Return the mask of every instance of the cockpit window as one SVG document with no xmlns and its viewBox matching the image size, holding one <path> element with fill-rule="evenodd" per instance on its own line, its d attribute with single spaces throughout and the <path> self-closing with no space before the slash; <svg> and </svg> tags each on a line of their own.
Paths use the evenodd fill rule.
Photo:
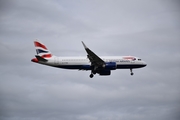
<svg viewBox="0 0 180 120">
<path fill-rule="evenodd" d="M 138 59 L 138 61 L 141 61 L 141 59 Z"/>
</svg>

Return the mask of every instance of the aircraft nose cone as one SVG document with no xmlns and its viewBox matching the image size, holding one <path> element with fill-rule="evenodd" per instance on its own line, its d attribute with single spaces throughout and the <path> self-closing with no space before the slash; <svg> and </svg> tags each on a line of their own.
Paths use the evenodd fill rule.
<svg viewBox="0 0 180 120">
<path fill-rule="evenodd" d="M 147 63 L 143 62 L 143 67 L 147 66 Z"/>
</svg>

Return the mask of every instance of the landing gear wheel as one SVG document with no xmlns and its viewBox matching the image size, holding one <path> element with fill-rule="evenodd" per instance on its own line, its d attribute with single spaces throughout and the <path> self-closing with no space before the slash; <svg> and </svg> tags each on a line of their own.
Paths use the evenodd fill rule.
<svg viewBox="0 0 180 120">
<path fill-rule="evenodd" d="M 131 73 L 131 75 L 134 75 L 134 73 Z"/>
<path fill-rule="evenodd" d="M 93 78 L 94 75 L 92 74 L 91 73 L 89 77 L 92 78 Z"/>
</svg>

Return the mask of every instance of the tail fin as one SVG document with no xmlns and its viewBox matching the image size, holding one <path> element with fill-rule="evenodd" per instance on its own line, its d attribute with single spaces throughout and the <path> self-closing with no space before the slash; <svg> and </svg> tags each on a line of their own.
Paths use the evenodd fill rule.
<svg viewBox="0 0 180 120">
<path fill-rule="evenodd" d="M 38 41 L 34 41 L 34 44 L 36 49 L 37 55 L 43 58 L 51 58 L 52 56 L 51 52 L 50 52 L 44 44 Z"/>
</svg>

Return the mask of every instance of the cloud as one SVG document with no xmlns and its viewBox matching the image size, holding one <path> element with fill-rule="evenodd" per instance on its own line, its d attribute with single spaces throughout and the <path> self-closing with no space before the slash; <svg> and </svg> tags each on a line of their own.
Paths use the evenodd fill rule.
<svg viewBox="0 0 180 120">
<path fill-rule="evenodd" d="M 93 120 L 102 119 L 107 120 L 111 119 L 134 120 L 148 119 L 169 120 L 179 120 L 180 116 L 178 114 L 180 110 L 179 101 L 180 101 L 179 90 L 180 67 L 179 42 L 180 34 L 179 36 L 180 27 L 178 22 L 180 18 L 179 13 L 179 1 L 119 1 L 55 1 L 25 1 L 18 0 L 12 1 L 0 1 L 0 66 L 0 73 L 1 77 L 0 82 L 0 119 L 5 120 L 21 120 L 26 119 L 30 120 L 35 119 L 44 120 L 48 119 L 81 120 Z M 97 55 L 132 55 L 140 57 L 148 64 L 146 68 L 134 70 L 135 75 L 133 77 L 129 75 L 129 70 L 120 70 L 112 71 L 112 75 L 104 77 L 96 75 L 93 79 L 89 78 L 90 71 L 78 71 L 59 69 L 33 63 L 29 60 L 34 57 L 35 52 L 33 42 L 36 38 L 40 39 L 50 49 L 53 54 L 60 56 L 87 56 L 81 43 L 83 40 Z"/>
</svg>

